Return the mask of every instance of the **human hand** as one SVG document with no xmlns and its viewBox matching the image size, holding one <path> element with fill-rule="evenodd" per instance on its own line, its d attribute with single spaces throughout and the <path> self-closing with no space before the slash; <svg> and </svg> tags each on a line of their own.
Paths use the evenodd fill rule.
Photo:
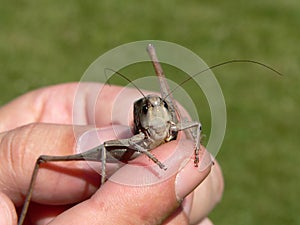
<svg viewBox="0 0 300 225">
<path fill-rule="evenodd" d="M 91 169 L 83 167 L 78 162 L 48 163 L 43 165 L 39 172 L 28 213 L 29 224 L 44 224 L 52 220 L 52 224 L 84 224 L 181 224 L 210 223 L 205 218 L 209 212 L 220 199 L 222 194 L 223 182 L 220 168 L 217 163 L 213 167 L 209 166 L 199 172 L 193 165 L 192 159 L 184 169 L 167 180 L 155 185 L 141 187 L 125 186 L 108 181 L 98 190 L 100 178 L 98 174 Z M 17 223 L 17 215 L 14 205 L 19 210 L 23 203 L 29 184 L 34 164 L 37 157 L 42 154 L 53 155 L 67 155 L 76 153 L 76 139 L 73 132 L 72 119 L 73 99 L 78 85 L 73 83 L 44 88 L 24 95 L 0 108 L 0 116 L 1 120 L 0 129 L 0 212 L 1 224 L 9 225 Z M 105 89 L 105 107 L 96 106 L 97 127 L 103 127 L 104 132 L 112 133 L 109 129 L 114 99 L 121 89 L 117 87 L 110 87 Z M 94 94 L 93 88 L 99 89 L 99 83 L 88 87 L 81 97 L 82 107 L 79 108 L 78 116 L 89 124 L 93 122 L 88 111 L 90 95 Z M 133 100 L 141 96 L 135 97 L 137 91 L 130 92 L 119 107 L 124 108 L 131 106 Z M 176 144 L 176 140 L 159 147 L 153 152 L 170 151 Z M 122 122 L 129 114 L 122 109 L 115 122 Z M 202 150 L 201 161 L 210 161 L 210 155 Z M 76 130 L 86 131 L 91 128 L 87 126 L 75 126 Z"/>
</svg>

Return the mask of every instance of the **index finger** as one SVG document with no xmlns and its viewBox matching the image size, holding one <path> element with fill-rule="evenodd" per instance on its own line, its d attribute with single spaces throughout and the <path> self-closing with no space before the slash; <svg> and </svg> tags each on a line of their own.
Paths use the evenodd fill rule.
<svg viewBox="0 0 300 225">
<path fill-rule="evenodd" d="M 113 108 L 120 112 L 115 119 L 120 122 L 128 115 L 117 108 L 129 108 L 131 103 L 134 101 L 136 95 L 134 90 L 129 91 L 128 95 L 121 97 L 124 101 L 118 106 L 114 106 L 113 99 L 119 94 L 122 89 L 121 87 L 111 86 L 103 88 L 104 85 L 99 83 L 80 83 L 80 91 L 78 88 L 79 83 L 69 83 L 46 87 L 32 91 L 19 97 L 3 106 L 0 109 L 0 116 L 1 120 L 0 127 L 0 132 L 13 129 L 20 126 L 36 122 L 66 124 L 73 124 L 74 122 L 78 124 L 92 124 L 97 123 L 97 126 L 103 126 L 111 124 L 111 113 Z M 95 104 L 95 98 L 99 93 L 101 89 L 101 101 L 96 101 L 100 104 Z M 98 119 L 95 121 L 95 114 Z M 75 114 L 76 118 L 72 118 Z"/>
</svg>

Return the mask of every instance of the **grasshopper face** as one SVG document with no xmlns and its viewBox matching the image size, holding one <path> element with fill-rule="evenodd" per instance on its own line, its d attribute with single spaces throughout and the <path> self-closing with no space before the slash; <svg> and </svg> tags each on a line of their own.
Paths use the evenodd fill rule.
<svg viewBox="0 0 300 225">
<path fill-rule="evenodd" d="M 169 106 L 163 99 L 156 95 L 149 95 L 144 98 L 138 99 L 134 104 L 134 132 L 136 133 L 143 132 L 147 138 L 152 139 L 154 143 L 153 144 L 157 146 L 165 142 L 177 137 L 171 131 L 171 126 L 174 124 L 172 120 L 172 116 L 169 110 Z"/>
</svg>

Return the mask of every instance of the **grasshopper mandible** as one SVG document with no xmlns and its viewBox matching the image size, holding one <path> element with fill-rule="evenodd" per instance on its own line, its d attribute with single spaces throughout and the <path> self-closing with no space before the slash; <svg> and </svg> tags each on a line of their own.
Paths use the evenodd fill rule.
<svg viewBox="0 0 300 225">
<path fill-rule="evenodd" d="M 193 138 L 195 142 L 195 148 L 194 152 L 195 156 L 194 163 L 198 167 L 199 160 L 201 125 L 199 122 L 189 121 L 179 122 L 179 112 L 173 99 L 172 94 L 167 83 L 161 66 L 156 55 L 153 45 L 149 44 L 147 49 L 160 84 L 161 96 L 155 95 L 148 95 L 138 100 L 134 104 L 134 136 L 128 139 L 114 140 L 107 141 L 102 144 L 83 153 L 65 156 L 57 156 L 41 155 L 36 161 L 30 183 L 18 224 L 22 225 L 24 221 L 32 195 L 34 185 L 40 165 L 45 162 L 64 161 L 97 161 L 101 162 L 101 186 L 106 181 L 106 163 L 109 162 L 106 156 L 107 151 L 114 157 L 121 161 L 127 161 L 136 157 L 139 153 L 145 155 L 162 169 L 167 170 L 166 166 L 149 151 L 162 144 L 176 139 L 179 131 L 191 129 L 194 130 L 189 133 Z"/>
</svg>

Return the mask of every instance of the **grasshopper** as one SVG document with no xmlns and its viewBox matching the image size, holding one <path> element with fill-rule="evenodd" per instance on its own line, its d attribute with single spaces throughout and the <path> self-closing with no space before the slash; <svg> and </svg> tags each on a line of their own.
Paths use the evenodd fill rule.
<svg viewBox="0 0 300 225">
<path fill-rule="evenodd" d="M 184 131 L 188 138 L 192 138 L 195 144 L 194 151 L 194 165 L 197 167 L 199 163 L 199 159 L 201 135 L 201 123 L 197 121 L 180 121 L 179 111 L 172 95 L 173 92 L 179 87 L 194 77 L 204 72 L 223 65 L 233 63 L 251 63 L 260 65 L 280 75 L 283 75 L 276 70 L 262 63 L 251 60 L 231 60 L 214 65 L 201 71 L 180 83 L 177 87 L 170 91 L 163 71 L 156 54 L 154 47 L 150 44 L 147 48 L 148 53 L 152 62 L 154 69 L 159 81 L 161 96 L 151 94 L 146 96 L 140 91 L 143 97 L 135 102 L 133 111 L 134 121 L 134 126 L 133 128 L 134 134 L 131 138 L 105 141 L 104 143 L 85 152 L 77 154 L 65 156 L 58 156 L 42 155 L 37 158 L 30 183 L 21 214 L 19 220 L 18 225 L 22 225 L 24 221 L 29 205 L 33 191 L 34 184 L 36 179 L 39 168 L 42 163 L 60 161 L 94 161 L 101 162 L 101 186 L 106 182 L 106 163 L 116 162 L 106 155 L 108 152 L 113 158 L 125 163 L 141 154 L 145 155 L 162 169 L 166 171 L 167 167 L 152 154 L 151 150 L 165 143 L 176 139 L 179 131 Z M 125 78 L 122 74 L 116 73 Z"/>
<path fill-rule="evenodd" d="M 85 152 L 77 154 L 65 156 L 59 156 L 41 155 L 36 161 L 29 187 L 25 200 L 18 224 L 18 225 L 22 225 L 24 221 L 29 205 L 32 196 L 33 188 L 39 168 L 42 163 L 58 161 L 81 161 L 85 160 L 90 161 L 97 161 L 101 162 L 101 186 L 106 182 L 106 164 L 109 160 L 106 155 L 107 151 L 115 158 L 121 161 L 128 161 L 139 155 L 134 153 L 144 154 L 145 155 L 162 169 L 166 170 L 168 168 L 154 156 L 150 151 L 162 144 L 176 139 L 179 131 L 195 128 L 196 132 L 191 132 L 195 142 L 195 161 L 194 159 L 195 166 L 198 166 L 199 160 L 201 125 L 199 122 L 189 121 L 179 122 L 179 112 L 174 101 L 168 85 L 166 81 L 164 73 L 155 52 L 154 46 L 150 44 L 147 49 L 160 84 L 161 96 L 155 95 L 148 95 L 138 100 L 134 104 L 134 128 L 133 126 L 134 136 L 128 139 L 114 140 L 107 141 L 100 145 Z"/>
</svg>

